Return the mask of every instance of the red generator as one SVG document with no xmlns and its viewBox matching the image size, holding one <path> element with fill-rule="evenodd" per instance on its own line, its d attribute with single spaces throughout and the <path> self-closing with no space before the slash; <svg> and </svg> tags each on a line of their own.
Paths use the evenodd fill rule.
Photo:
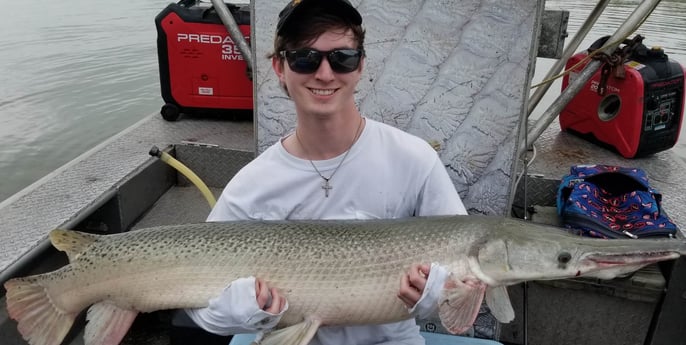
<svg viewBox="0 0 686 345">
<path fill-rule="evenodd" d="M 641 44 L 632 52 L 623 65 L 624 79 L 617 78 L 610 72 L 604 90 L 604 94 L 600 95 L 601 67 L 562 111 L 559 117 L 561 129 L 617 152 L 626 158 L 637 158 L 669 149 L 675 145 L 679 137 L 684 107 L 684 70 L 678 63 L 670 60 L 660 47 L 648 48 Z M 583 62 L 563 78 L 562 91 L 580 73 L 587 63 Z M 587 52 L 581 52 L 571 57 L 566 64 L 566 70 L 571 68 L 588 56 Z"/>
<path fill-rule="evenodd" d="M 249 111 L 253 109 L 253 88 L 247 65 L 237 45 L 233 41 L 218 15 L 210 3 L 191 0 L 183 0 L 176 3 L 171 3 L 155 17 L 155 21 L 158 35 L 157 42 L 162 99 L 166 102 L 160 111 L 163 118 L 169 121 L 175 121 L 181 114 L 206 113 L 235 114 L 237 110 Z M 249 41 L 250 31 L 250 14 L 249 5 L 226 4 L 247 41 Z"/>
</svg>

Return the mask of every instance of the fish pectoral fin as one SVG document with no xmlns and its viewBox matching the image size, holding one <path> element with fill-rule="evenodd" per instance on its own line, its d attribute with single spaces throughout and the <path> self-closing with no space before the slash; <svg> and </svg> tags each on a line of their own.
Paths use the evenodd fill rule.
<svg viewBox="0 0 686 345">
<path fill-rule="evenodd" d="M 499 286 L 486 289 L 485 298 L 486 302 L 492 313 L 496 318 L 499 321 L 503 323 L 508 323 L 514 320 L 515 316 L 506 286 Z"/>
<path fill-rule="evenodd" d="M 118 345 L 126 334 L 139 311 L 123 309 L 107 302 L 100 302 L 95 304 L 89 309 L 86 317 L 87 321 L 84 334 L 84 341 L 86 345 Z"/>
<path fill-rule="evenodd" d="M 252 344 L 265 345 L 307 345 L 314 336 L 321 324 L 320 320 L 308 318 L 300 323 L 281 329 L 265 333 L 263 338 Z"/>
<path fill-rule="evenodd" d="M 444 327 L 453 334 L 461 334 L 467 331 L 473 324 L 478 314 L 484 295 L 486 284 L 478 280 L 472 279 L 462 280 L 456 279 L 451 276 L 445 283 L 442 296 L 439 302 L 439 316 Z"/>
<path fill-rule="evenodd" d="M 49 237 L 52 244 L 57 249 L 66 253 L 71 263 L 94 242 L 98 239 L 98 235 L 90 234 L 76 231 L 60 229 L 55 229 L 50 232 Z"/>
</svg>

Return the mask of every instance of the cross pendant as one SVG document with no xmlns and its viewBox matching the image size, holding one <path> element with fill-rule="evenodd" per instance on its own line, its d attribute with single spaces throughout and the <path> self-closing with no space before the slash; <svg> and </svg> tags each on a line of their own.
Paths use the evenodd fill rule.
<svg viewBox="0 0 686 345">
<path fill-rule="evenodd" d="M 333 187 L 329 184 L 329 179 L 324 179 L 324 181 L 321 186 L 322 190 L 323 188 L 325 192 L 325 197 L 328 197 L 329 195 L 329 189 L 330 191 Z"/>
</svg>

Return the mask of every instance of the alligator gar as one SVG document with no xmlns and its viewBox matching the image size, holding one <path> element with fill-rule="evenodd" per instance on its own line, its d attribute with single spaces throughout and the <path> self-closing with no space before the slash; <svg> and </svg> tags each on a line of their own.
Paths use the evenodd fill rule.
<svg viewBox="0 0 686 345">
<path fill-rule="evenodd" d="M 86 344 L 118 344 L 124 336 L 138 313 L 166 309 L 203 307 L 233 280 L 252 275 L 268 281 L 284 293 L 290 305 L 276 329 L 264 338 L 264 343 L 289 343 L 278 336 L 312 334 L 319 326 L 385 323 L 410 318 L 408 310 L 397 297 L 400 278 L 412 264 L 435 262 L 445 266 L 452 273 L 445 284 L 439 307 L 439 317 L 448 330 L 458 332 L 470 326 L 484 297 L 496 317 L 503 323 L 515 318 L 505 286 L 531 280 L 548 280 L 587 276 L 610 279 L 659 261 L 674 259 L 686 252 L 685 241 L 678 239 L 644 240 L 607 240 L 579 237 L 557 228 L 506 217 L 478 216 L 448 216 L 366 221 L 242 221 L 163 226 L 110 235 L 96 235 L 67 230 L 52 230 L 50 240 L 56 248 L 67 253 L 71 263 L 53 272 L 10 280 L 5 283 L 8 313 L 17 322 L 20 333 L 32 345 L 59 345 L 80 312 L 89 307 L 85 336 Z M 305 344 L 310 340 L 306 338 L 292 344 Z"/>
</svg>

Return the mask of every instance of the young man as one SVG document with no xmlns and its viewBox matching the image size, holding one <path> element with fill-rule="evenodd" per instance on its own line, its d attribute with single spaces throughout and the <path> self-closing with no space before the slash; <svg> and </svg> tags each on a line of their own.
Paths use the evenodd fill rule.
<svg viewBox="0 0 686 345">
<path fill-rule="evenodd" d="M 250 219 L 365 219 L 457 214 L 467 213 L 436 152 L 423 140 L 392 127 L 363 117 L 355 104 L 354 93 L 364 68 L 364 31 L 360 14 L 347 0 L 293 0 L 280 13 L 275 38 L 272 65 L 282 87 L 295 104 L 296 127 L 294 132 L 277 142 L 240 171 L 228 184 L 207 221 Z M 209 307 L 187 311 L 193 320 L 208 331 L 220 334 L 253 332 L 274 327 L 288 307 L 286 297 L 279 291 L 269 287 L 269 283 L 253 277 L 245 277 L 232 282 L 220 296 L 210 301 Z M 414 319 L 391 324 L 320 328 L 311 344 L 424 344 Z M 437 299 L 447 274 L 441 266 L 416 263 L 399 282 L 398 298 L 417 316 L 426 317 L 437 308 Z"/>
</svg>

